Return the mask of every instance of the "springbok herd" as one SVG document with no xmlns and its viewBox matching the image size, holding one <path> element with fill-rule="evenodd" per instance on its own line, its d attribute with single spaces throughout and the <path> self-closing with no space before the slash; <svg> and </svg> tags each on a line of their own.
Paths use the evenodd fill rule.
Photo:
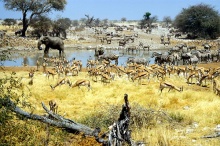
<svg viewBox="0 0 220 146">
<path fill-rule="evenodd" d="M 175 90 L 180 92 L 183 91 L 183 87 L 178 87 L 174 84 L 165 81 L 169 78 L 177 77 L 177 78 L 181 77 L 185 79 L 186 82 L 181 85 L 188 84 L 195 84 L 202 87 L 205 86 L 212 85 L 213 91 L 215 94 L 220 96 L 220 67 L 214 68 L 209 68 L 199 67 L 195 65 L 177 66 L 163 64 L 163 65 L 154 64 L 146 66 L 142 64 L 132 63 L 127 63 L 126 66 L 120 66 L 113 64 L 106 60 L 100 62 L 96 60 L 87 60 L 87 67 L 82 69 L 82 64 L 81 60 L 77 60 L 67 61 L 64 57 L 63 59 L 54 57 L 55 58 L 46 58 L 45 60 L 41 65 L 37 60 L 37 69 L 29 72 L 30 81 L 33 85 L 33 80 L 34 72 L 37 71 L 39 72 L 41 67 L 46 77 L 45 80 L 51 80 L 50 76 L 52 76 L 52 79 L 58 79 L 56 85 L 50 85 L 51 90 L 55 90 L 56 87 L 67 84 L 72 88 L 76 87 L 85 86 L 88 88 L 88 91 L 92 89 L 92 83 L 97 82 L 103 83 L 105 85 L 111 84 L 111 82 L 117 82 L 117 80 L 124 80 L 128 81 L 133 84 L 143 85 L 143 81 L 144 82 L 150 83 L 150 81 L 159 82 L 158 86 L 158 90 L 162 93 L 165 88 L 168 88 L 168 92 L 171 90 Z M 76 79 L 73 84 L 71 80 L 76 76 L 80 76 L 82 72 L 87 72 L 87 77 L 80 79 Z M 49 68 L 48 64 L 52 65 Z M 207 84 L 208 81 L 211 84 Z"/>
</svg>

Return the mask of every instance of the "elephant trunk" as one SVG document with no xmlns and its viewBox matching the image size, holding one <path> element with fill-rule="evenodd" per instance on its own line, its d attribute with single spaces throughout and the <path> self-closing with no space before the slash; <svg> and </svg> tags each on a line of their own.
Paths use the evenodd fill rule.
<svg viewBox="0 0 220 146">
<path fill-rule="evenodd" d="M 42 50 L 41 44 L 43 43 L 40 41 L 38 41 L 38 49 L 41 50 Z"/>
</svg>

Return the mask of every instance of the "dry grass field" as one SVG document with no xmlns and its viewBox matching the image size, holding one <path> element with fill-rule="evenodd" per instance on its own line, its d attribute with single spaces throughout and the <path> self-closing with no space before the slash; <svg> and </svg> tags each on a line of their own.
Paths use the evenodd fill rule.
<svg viewBox="0 0 220 146">
<path fill-rule="evenodd" d="M 131 108 L 131 115 L 132 121 L 130 127 L 132 131 L 132 139 L 136 141 L 144 141 L 146 145 L 153 146 L 215 146 L 220 145 L 220 138 L 203 138 L 203 136 L 213 134 L 217 125 L 220 124 L 220 97 L 213 93 L 212 82 L 208 80 L 206 88 L 195 84 L 188 85 L 185 78 L 181 75 L 179 76 L 175 73 L 171 74 L 171 77 L 166 76 L 164 80 L 176 85 L 178 87 L 183 87 L 183 92 L 172 90 L 169 93 L 167 88 L 160 94 L 159 87 L 161 80 L 151 76 L 150 80 L 144 79 L 140 85 L 137 80 L 133 82 L 124 75 L 121 77 L 116 76 L 115 80 L 105 84 L 100 81 L 100 79 L 96 82 L 90 77 L 85 69 L 76 76 L 69 76 L 70 81 L 74 83 L 78 79 L 90 79 L 92 88 L 89 92 L 86 87 L 77 88 L 79 87 L 71 88 L 67 85 L 58 86 L 55 90 L 51 89 L 50 85 L 55 85 L 58 80 L 57 74 L 54 79 L 51 76 L 48 80 L 41 69 L 35 72 L 32 85 L 27 84 L 30 80 L 28 74 L 30 70 L 36 68 L 34 65 L 27 67 L 6 67 L 0 68 L 0 74 L 1 78 L 10 77 L 12 72 L 17 72 L 12 78 L 21 79 L 22 86 L 16 92 L 22 97 L 23 93 L 30 98 L 24 99 L 31 104 L 32 108 L 24 108 L 24 110 L 37 114 L 42 115 L 46 114 L 41 105 L 41 101 L 49 107 L 48 102 L 53 99 L 58 103 L 58 113 L 64 117 L 86 125 L 92 128 L 99 127 L 104 133 L 112 123 L 117 120 L 122 106 L 124 102 L 123 95 L 127 93 Z M 45 142 L 52 146 L 57 145 L 69 146 L 94 145 L 100 145 L 95 141 L 93 137 L 85 137 L 81 134 L 73 134 L 54 127 L 38 122 L 18 117 L 7 122 L 5 127 L 0 127 L 0 145 L 8 144 L 9 145 L 45 145 Z M 142 35 L 139 36 L 148 40 L 153 39 L 154 43 L 160 42 L 159 36 L 153 35 Z M 199 64 L 198 67 L 213 68 L 219 67 L 220 63 L 211 63 L 207 64 Z M 174 40 L 171 40 L 173 45 L 180 43 Z M 9 32 L 13 32 L 11 29 Z"/>
<path fill-rule="evenodd" d="M 219 108 L 220 102 L 220 97 L 214 94 L 212 90 L 212 83 L 208 81 L 207 83 L 207 87 L 202 87 L 195 84 L 187 85 L 185 77 L 172 74 L 170 78 L 168 76 L 164 79 L 179 87 L 183 86 L 183 92 L 172 90 L 169 93 L 166 88 L 161 94 L 159 90 L 159 85 L 161 80 L 151 76 L 150 81 L 146 80 L 142 80 L 142 86 L 137 81 L 133 82 L 128 80 L 126 76 L 116 78 L 115 80 L 108 84 L 101 83 L 101 81 L 95 82 L 88 76 L 86 71 L 79 73 L 79 76 L 70 76 L 69 79 L 73 82 L 79 79 L 89 79 L 91 82 L 92 90 L 88 91 L 87 87 L 75 88 L 71 88 L 67 85 L 58 86 L 54 91 L 49 86 L 56 84 L 58 77 L 47 79 L 45 75 L 41 71 L 35 72 L 32 86 L 27 84 L 29 83 L 28 73 L 30 67 L 13 68 L 7 67 L 0 72 L 1 77 L 9 76 L 12 71 L 16 71 L 15 77 L 22 77 L 23 90 L 25 94 L 29 95 L 28 102 L 30 102 L 33 107 L 32 112 L 41 115 L 46 113 L 41 106 L 41 102 L 44 102 L 47 106 L 50 99 L 55 99 L 59 106 L 58 111 L 59 114 L 79 122 L 85 122 L 85 119 L 97 119 L 93 121 L 91 126 L 100 126 L 98 125 L 93 125 L 98 119 L 106 120 L 110 108 L 115 107 L 114 113 L 112 114 L 117 115 L 113 119 L 117 120 L 118 116 L 120 112 L 120 108 L 123 103 L 123 96 L 126 92 L 129 97 L 129 101 L 131 105 L 132 116 L 137 117 L 148 116 L 144 111 L 150 109 L 156 112 L 163 112 L 168 117 L 172 119 L 171 121 L 165 120 L 156 120 L 154 116 L 152 116 L 150 121 L 145 121 L 145 118 L 138 120 L 142 120 L 143 124 L 140 128 L 137 123 L 131 123 L 132 133 L 132 138 L 136 141 L 140 140 L 145 142 L 149 145 L 174 145 L 178 146 L 195 145 L 199 145 L 212 146 L 220 144 L 218 138 L 207 139 L 201 137 L 214 133 L 214 129 L 220 122 Z M 62 136 L 62 132 L 58 130 L 59 135 L 53 134 L 50 138 L 50 144 L 53 145 L 56 143 L 60 145 L 99 145 L 91 138 L 86 139 L 81 136 L 66 133 Z M 21 128 L 26 126 L 32 133 L 29 133 L 32 138 L 31 142 L 40 145 L 43 143 L 46 133 L 45 129 L 46 125 L 38 123 L 34 125 L 29 121 L 24 122 L 14 118 L 14 122 L 23 125 L 19 127 Z M 17 144 L 21 146 L 22 142 L 13 133 L 10 138 L 17 139 Z M 101 130 L 106 131 L 107 127 L 103 126 Z M 51 133 L 57 131 L 57 129 L 52 129 Z M 59 141 L 59 136 L 65 138 Z M 29 108 L 25 109 L 31 112 Z M 25 138 L 23 142 L 27 142 Z"/>
</svg>

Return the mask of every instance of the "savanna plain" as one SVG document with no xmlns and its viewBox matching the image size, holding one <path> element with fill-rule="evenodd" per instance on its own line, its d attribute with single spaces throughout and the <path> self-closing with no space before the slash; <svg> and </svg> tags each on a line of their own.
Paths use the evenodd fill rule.
<svg viewBox="0 0 220 146">
<path fill-rule="evenodd" d="M 117 76 L 109 83 L 102 83 L 99 77 L 97 81 L 90 77 L 85 69 L 76 76 L 68 76 L 69 80 L 74 83 L 78 79 L 90 79 L 92 90 L 88 90 L 85 86 L 72 88 L 67 85 L 58 86 L 53 91 L 49 85 L 55 85 L 58 80 L 58 76 L 47 78 L 41 65 L 39 70 L 35 71 L 32 85 L 28 84 L 30 80 L 28 74 L 32 68 L 36 70 L 37 66 L 13 67 L 8 67 L 2 66 L 0 72 L 1 78 L 14 76 L 12 77 L 16 79 L 20 79 L 21 85 L 16 92 L 21 97 L 20 100 L 25 100 L 31 105 L 23 110 L 41 115 L 46 114 L 42 107 L 41 102 L 45 103 L 49 108 L 48 101 L 54 99 L 58 105 L 58 114 L 72 120 L 92 128 L 100 127 L 102 132 L 106 132 L 109 126 L 117 120 L 121 110 L 121 106 L 125 103 L 123 97 L 125 93 L 128 94 L 128 98 L 131 108 L 131 119 L 130 128 L 132 131 L 131 136 L 134 141 L 142 141 L 151 146 L 169 146 L 189 146 L 193 145 L 198 146 L 215 146 L 220 145 L 220 138 L 204 138 L 204 136 L 214 134 L 216 128 L 220 123 L 220 97 L 213 92 L 213 82 L 207 79 L 206 86 L 200 86 L 196 84 L 194 79 L 194 84 L 186 84 L 187 80 L 182 74 L 178 75 L 173 71 L 170 76 L 168 75 L 163 79 L 152 76 L 148 79 L 142 79 L 140 84 L 137 79 L 133 82 L 125 75 Z M 102 145 L 97 143 L 93 137 L 86 137 L 80 133 L 69 133 L 63 130 L 40 122 L 27 119 L 20 117 L 15 117 L 7 122 L 5 126 L 0 128 L 0 141 L 9 143 L 12 145 L 44 145 L 48 139 L 50 145 L 69 145 L 73 146 L 84 145 Z M 175 84 L 178 87 L 183 87 L 183 91 L 179 92 L 175 90 L 168 91 L 168 89 L 164 89 L 162 93 L 159 89 L 160 82 L 165 81 Z M 219 67 L 220 63 L 209 63 L 207 64 L 199 64 L 198 67 L 211 68 L 215 68 Z M 22 98 L 24 94 L 27 98 Z"/>
</svg>

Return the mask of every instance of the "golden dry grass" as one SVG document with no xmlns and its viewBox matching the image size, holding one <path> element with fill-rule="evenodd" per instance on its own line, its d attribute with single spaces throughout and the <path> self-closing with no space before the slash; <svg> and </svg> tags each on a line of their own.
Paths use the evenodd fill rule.
<svg viewBox="0 0 220 146">
<path fill-rule="evenodd" d="M 179 124 L 168 123 L 164 124 L 157 124 L 151 127 L 139 129 L 134 128 L 132 132 L 132 138 L 135 140 L 143 140 L 150 145 L 160 145 L 164 144 L 169 145 L 191 145 L 195 144 L 210 145 L 218 145 L 220 144 L 218 139 L 203 139 L 202 136 L 212 133 L 216 125 L 220 123 L 219 107 L 220 103 L 220 97 L 213 93 L 211 83 L 208 81 L 208 87 L 201 87 L 197 85 L 186 85 L 186 79 L 174 75 L 170 78 L 167 76 L 165 80 L 173 83 L 179 87 L 183 86 L 184 91 L 181 93 L 172 90 L 168 93 L 166 88 L 161 95 L 159 91 L 159 86 L 160 80 L 152 77 L 149 83 L 146 79 L 142 81 L 143 85 L 139 85 L 137 81 L 134 82 L 128 81 L 126 76 L 121 78 L 118 77 L 109 84 L 104 84 L 99 81 L 97 82 L 93 82 L 90 77 L 88 77 L 86 72 L 80 72 L 79 76 L 69 77 L 72 82 L 83 78 L 90 79 L 91 81 L 92 90 L 88 91 L 87 87 L 81 87 L 79 90 L 78 87 L 71 88 L 67 85 L 58 86 L 55 90 L 51 90 L 50 85 L 55 85 L 57 81 L 57 77 L 48 79 L 46 77 L 42 72 L 35 72 L 34 79 L 34 83 L 32 86 L 28 85 L 29 80 L 28 75 L 28 71 L 20 71 L 15 75 L 18 77 L 23 77 L 22 82 L 25 85 L 30 88 L 31 96 L 28 100 L 35 108 L 34 113 L 39 114 L 44 114 L 45 112 L 41 106 L 41 101 L 48 105 L 48 100 L 55 99 L 59 105 L 58 112 L 61 115 L 65 115 L 65 117 L 79 122 L 84 117 L 90 114 L 92 114 L 98 111 L 103 111 L 103 108 L 113 105 L 121 106 L 123 103 L 123 96 L 126 92 L 129 96 L 129 101 L 131 105 L 131 111 L 136 109 L 134 102 L 147 109 L 150 108 L 157 110 L 161 110 L 169 114 L 173 119 L 180 120 Z M 193 127 L 194 123 L 198 123 L 198 127 Z M 29 92 L 26 87 L 24 87 L 25 93 Z M 41 136 L 46 133 L 41 133 L 36 134 Z M 3 78 L 3 70 L 0 74 Z M 9 70 L 4 73 L 9 74 Z M 71 143 L 70 145 L 77 145 L 75 142 L 75 144 Z"/>
</svg>

